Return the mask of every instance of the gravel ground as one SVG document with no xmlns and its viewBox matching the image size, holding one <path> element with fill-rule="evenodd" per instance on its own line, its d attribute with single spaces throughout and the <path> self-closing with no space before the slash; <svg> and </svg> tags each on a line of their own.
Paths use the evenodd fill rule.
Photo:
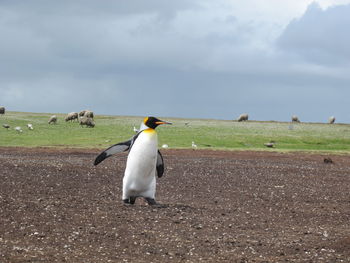
<svg viewBox="0 0 350 263">
<path fill-rule="evenodd" d="M 126 159 L 125 154 L 109 158 L 96 167 L 91 164 L 100 150 L 0 148 L 0 262 L 82 262 L 86 263 L 107 262 L 350 262 L 350 156 L 332 156 L 259 152 L 236 152 L 189 150 L 162 150 L 166 166 L 165 175 L 157 181 L 157 199 L 164 207 L 150 207 L 141 198 L 132 206 L 125 206 L 121 201 L 122 177 Z M 325 157 L 330 157 L 333 163 L 324 163 Z"/>
</svg>

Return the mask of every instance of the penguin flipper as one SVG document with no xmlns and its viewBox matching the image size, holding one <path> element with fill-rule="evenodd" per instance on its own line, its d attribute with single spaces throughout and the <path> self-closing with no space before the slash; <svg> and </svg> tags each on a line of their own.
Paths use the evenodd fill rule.
<svg viewBox="0 0 350 263">
<path fill-rule="evenodd" d="M 162 177 L 162 176 L 164 172 L 164 163 L 163 158 L 159 150 L 158 151 L 157 158 L 156 167 L 157 175 L 159 178 Z"/>
<path fill-rule="evenodd" d="M 132 140 L 128 140 L 128 141 L 123 142 L 113 145 L 99 154 L 96 158 L 94 162 L 95 167 L 97 165 L 105 159 L 109 157 L 114 154 L 124 152 L 128 150 L 129 150 L 130 146 L 131 146 Z"/>
</svg>

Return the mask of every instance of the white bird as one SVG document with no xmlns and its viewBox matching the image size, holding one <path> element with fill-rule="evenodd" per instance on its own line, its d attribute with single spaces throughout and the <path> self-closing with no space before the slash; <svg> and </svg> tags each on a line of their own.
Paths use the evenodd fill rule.
<svg viewBox="0 0 350 263">
<path fill-rule="evenodd" d="M 133 129 L 134 132 L 137 133 L 140 131 L 134 126 Z"/>
<path fill-rule="evenodd" d="M 192 148 L 196 149 L 197 147 L 197 146 L 193 140 L 192 142 Z"/>
<path fill-rule="evenodd" d="M 107 149 L 98 155 L 95 160 L 94 165 L 98 164 L 111 155 L 129 150 L 126 167 L 123 180 L 123 190 L 122 199 L 125 204 L 134 204 L 137 197 L 143 197 L 149 205 L 156 205 L 155 197 L 156 183 L 156 176 L 161 177 L 164 172 L 164 165 L 162 156 L 158 149 L 158 140 L 155 128 L 159 125 L 172 123 L 160 120 L 154 117 L 146 117 L 141 124 L 140 131 L 130 140 L 116 144 Z"/>
<path fill-rule="evenodd" d="M 271 148 L 273 148 L 275 144 L 276 143 L 270 142 L 266 143 L 264 143 L 264 146 Z"/>
<path fill-rule="evenodd" d="M 166 144 L 163 144 L 162 147 L 163 148 L 167 148 L 170 147 Z"/>
<path fill-rule="evenodd" d="M 22 133 L 23 132 L 21 128 L 22 127 L 17 126 L 16 128 L 15 126 L 15 129 L 18 133 Z"/>
<path fill-rule="evenodd" d="M 33 130 L 34 129 L 32 125 L 33 124 L 28 123 L 27 126 L 29 130 Z"/>
</svg>

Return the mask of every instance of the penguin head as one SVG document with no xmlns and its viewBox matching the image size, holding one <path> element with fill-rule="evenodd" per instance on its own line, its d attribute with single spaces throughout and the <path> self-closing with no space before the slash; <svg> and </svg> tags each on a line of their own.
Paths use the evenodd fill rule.
<svg viewBox="0 0 350 263">
<path fill-rule="evenodd" d="M 143 124 L 149 128 L 155 129 L 158 125 L 167 124 L 172 124 L 172 123 L 164 121 L 161 120 L 155 117 L 146 117 L 145 119 L 144 117 Z"/>
</svg>

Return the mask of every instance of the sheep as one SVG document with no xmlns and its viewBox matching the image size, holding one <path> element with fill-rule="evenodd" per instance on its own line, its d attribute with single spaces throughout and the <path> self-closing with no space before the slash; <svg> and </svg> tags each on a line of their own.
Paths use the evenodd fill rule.
<svg viewBox="0 0 350 263">
<path fill-rule="evenodd" d="M 88 118 L 92 118 L 93 120 L 94 116 L 94 113 L 92 111 L 86 110 L 84 116 Z"/>
<path fill-rule="evenodd" d="M 292 118 L 292 122 L 300 122 L 299 118 L 297 117 L 299 116 L 293 115 L 292 116 L 291 120 Z"/>
<path fill-rule="evenodd" d="M 78 113 L 76 112 L 71 112 L 70 114 L 69 112 L 65 118 L 65 120 L 66 122 L 71 121 L 78 120 Z"/>
<path fill-rule="evenodd" d="M 95 127 L 95 123 L 94 123 L 93 119 L 88 117 L 87 119 L 86 117 L 86 125 L 87 127 L 91 127 L 91 128 Z"/>
<path fill-rule="evenodd" d="M 247 113 L 243 113 L 245 114 L 241 114 L 238 118 L 237 121 L 239 122 L 243 121 L 247 121 L 249 116 L 248 115 Z"/>
<path fill-rule="evenodd" d="M 53 123 L 54 124 L 58 123 L 57 122 L 57 116 L 56 115 L 52 115 L 49 120 L 48 123 L 49 124 Z"/>
<path fill-rule="evenodd" d="M 336 119 L 334 116 L 330 116 L 332 117 L 329 117 L 328 123 L 330 124 L 334 124 Z"/>
<path fill-rule="evenodd" d="M 10 127 L 10 125 L 8 124 L 3 124 L 2 126 L 8 130 Z"/>
<path fill-rule="evenodd" d="M 0 107 L 0 114 L 5 114 L 5 107 L 1 106 Z"/>
<path fill-rule="evenodd" d="M 88 110 L 84 110 L 80 111 L 78 115 L 80 116 L 78 117 L 83 117 L 94 118 L 94 113 L 92 111 Z"/>
<path fill-rule="evenodd" d="M 79 119 L 79 123 L 81 126 L 86 125 L 88 127 L 89 127 L 93 128 L 95 125 L 95 124 L 92 118 L 87 117 L 83 116 L 85 117 L 80 117 Z"/>
<path fill-rule="evenodd" d="M 80 116 L 78 117 L 82 117 L 86 114 L 84 113 L 88 110 L 83 110 L 81 111 L 80 111 L 78 115 Z"/>
</svg>

